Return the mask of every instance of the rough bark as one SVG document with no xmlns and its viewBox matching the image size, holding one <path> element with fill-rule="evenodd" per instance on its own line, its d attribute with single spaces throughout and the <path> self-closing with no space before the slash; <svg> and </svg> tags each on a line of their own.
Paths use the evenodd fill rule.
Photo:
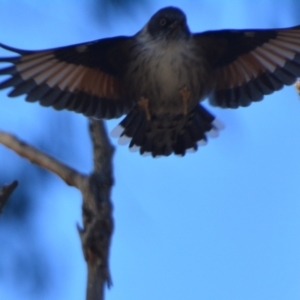
<svg viewBox="0 0 300 300">
<path fill-rule="evenodd" d="M 113 177 L 112 158 L 114 149 L 109 140 L 103 122 L 99 120 L 90 120 L 89 127 L 93 148 L 94 167 L 92 172 L 88 175 L 80 172 L 52 157 L 29 145 L 10 134 L 0 131 L 0 143 L 4 145 L 35 164 L 50 171 L 60 177 L 66 184 L 78 188 L 81 192 L 83 200 L 82 208 L 83 224 L 83 228 L 78 228 L 83 250 L 84 257 L 87 263 L 88 272 L 86 300 L 100 300 L 104 299 L 104 294 L 105 284 L 110 288 L 111 280 L 108 261 L 109 257 L 110 244 L 113 230 L 112 203 L 110 197 L 113 184 Z M 0 189 L 0 211 L 5 204 L 9 196 L 17 184 L 15 182 Z"/>
</svg>

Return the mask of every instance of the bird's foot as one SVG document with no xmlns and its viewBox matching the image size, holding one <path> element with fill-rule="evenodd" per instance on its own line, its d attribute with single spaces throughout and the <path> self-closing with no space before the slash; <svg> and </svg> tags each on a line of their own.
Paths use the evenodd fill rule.
<svg viewBox="0 0 300 300">
<path fill-rule="evenodd" d="M 147 121 L 150 121 L 151 120 L 151 116 L 149 108 L 149 99 L 145 98 L 146 97 L 141 97 L 140 101 L 138 103 L 139 107 L 145 112 Z"/>
<path fill-rule="evenodd" d="M 185 86 L 183 88 L 179 90 L 180 93 L 182 97 L 183 105 L 183 115 L 187 115 L 188 111 L 188 103 L 190 99 L 191 93 L 189 89 Z"/>
</svg>

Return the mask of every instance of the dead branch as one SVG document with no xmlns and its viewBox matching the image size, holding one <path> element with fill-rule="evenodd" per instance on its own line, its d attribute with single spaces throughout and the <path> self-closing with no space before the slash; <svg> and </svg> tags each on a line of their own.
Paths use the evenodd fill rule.
<svg viewBox="0 0 300 300">
<path fill-rule="evenodd" d="M 2 210 L 8 199 L 12 193 L 18 185 L 18 182 L 16 180 L 11 183 L 12 184 L 5 185 L 1 188 L 0 189 L 0 215 L 2 212 Z"/>
<path fill-rule="evenodd" d="M 104 293 L 103 285 L 99 286 L 99 282 L 106 282 L 110 288 L 111 280 L 108 263 L 109 259 L 109 253 L 111 237 L 113 230 L 112 205 L 110 198 L 111 188 L 113 184 L 112 165 L 112 158 L 114 149 L 109 140 L 103 122 L 91 119 L 89 127 L 93 146 L 94 168 L 93 173 L 89 175 L 89 180 L 86 182 L 87 186 L 82 189 L 83 195 L 83 219 L 84 229 L 80 230 L 80 234 L 83 250 L 88 267 L 88 276 L 87 299 L 100 299 L 98 295 Z"/>
<path fill-rule="evenodd" d="M 33 163 L 52 172 L 58 176 L 63 180 L 69 185 L 79 188 L 81 180 L 84 175 L 75 170 L 54 158 L 48 155 L 20 140 L 14 136 L 10 134 L 0 131 L 0 143 L 1 143 L 12 150 Z"/>
<path fill-rule="evenodd" d="M 94 170 L 90 175 L 83 174 L 67 165 L 52 157 L 29 145 L 10 134 L 0 131 L 0 142 L 4 145 L 35 164 L 48 170 L 57 175 L 69 185 L 76 187 L 80 190 L 83 198 L 82 212 L 83 216 L 83 228 L 78 228 L 83 250 L 84 256 L 87 263 L 88 271 L 87 294 L 86 299 L 91 300 L 100 300 L 104 299 L 104 291 L 105 285 L 111 286 L 111 280 L 108 262 L 111 238 L 113 230 L 112 205 L 110 197 L 113 180 L 112 158 L 114 149 L 110 143 L 103 122 L 99 120 L 90 120 L 89 128 L 93 146 Z M 0 193 L 0 206 L 2 202 Z"/>
</svg>

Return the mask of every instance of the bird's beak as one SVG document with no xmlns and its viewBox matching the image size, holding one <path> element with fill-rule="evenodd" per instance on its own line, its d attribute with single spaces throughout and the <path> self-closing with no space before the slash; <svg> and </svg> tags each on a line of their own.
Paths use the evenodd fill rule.
<svg viewBox="0 0 300 300">
<path fill-rule="evenodd" d="M 174 21 L 170 26 L 169 24 L 169 28 L 174 29 L 179 29 L 183 28 L 183 21 L 179 20 L 181 21 L 176 20 L 178 21 Z"/>
</svg>

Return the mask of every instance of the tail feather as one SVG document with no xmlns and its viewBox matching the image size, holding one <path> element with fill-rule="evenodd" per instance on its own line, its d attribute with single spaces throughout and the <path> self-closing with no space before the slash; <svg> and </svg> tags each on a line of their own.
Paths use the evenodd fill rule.
<svg viewBox="0 0 300 300">
<path fill-rule="evenodd" d="M 130 134 L 130 130 L 127 131 L 125 127 L 125 129 L 123 133 L 124 134 L 132 138 L 132 139 L 129 146 L 130 148 L 135 145 L 138 146 L 142 146 L 145 142 L 145 134 L 146 128 L 145 130 L 146 125 L 145 118 L 143 118 L 138 121 L 140 121 L 139 124 L 134 132 L 134 135 L 128 135 Z"/>
<path fill-rule="evenodd" d="M 143 128 L 145 123 L 145 118 L 142 113 L 129 113 L 126 118 L 122 121 L 120 125 L 125 129 L 122 134 L 133 138 L 131 142 L 131 143 L 130 147 L 136 143 L 134 140 L 139 137 L 139 130 L 140 132 Z"/>
<path fill-rule="evenodd" d="M 182 156 L 187 152 L 195 152 L 198 148 L 198 146 L 206 144 L 208 136 L 217 136 L 219 131 L 224 128 L 223 124 L 218 120 L 203 107 L 199 104 L 190 112 L 186 115 L 173 116 L 169 114 L 161 116 L 151 116 L 151 120 L 147 120 L 145 112 L 138 107 L 134 107 L 120 124 L 112 131 L 112 136 L 119 137 L 119 143 L 126 137 L 130 139 L 129 148 L 133 151 L 139 150 L 141 154 L 151 153 L 153 157 L 162 155 L 167 156 L 173 153 Z"/>
</svg>

